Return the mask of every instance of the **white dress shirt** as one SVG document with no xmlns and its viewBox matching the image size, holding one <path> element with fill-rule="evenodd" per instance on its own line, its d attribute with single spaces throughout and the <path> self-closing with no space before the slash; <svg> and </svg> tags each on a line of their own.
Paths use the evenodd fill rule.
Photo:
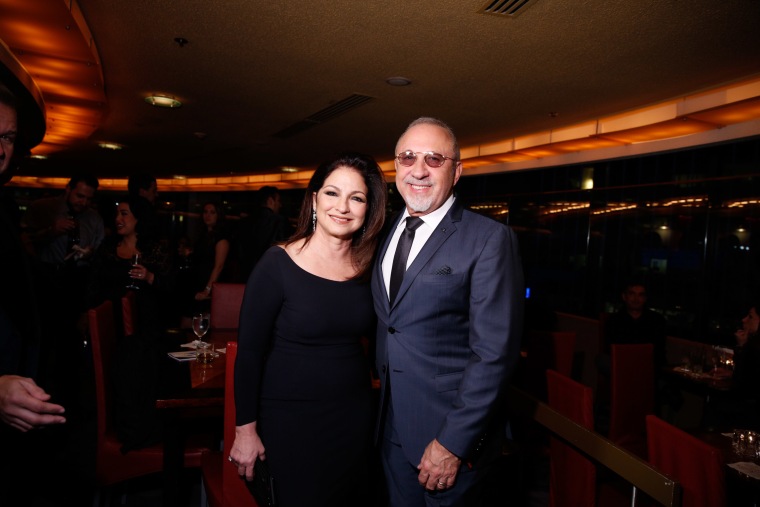
<svg viewBox="0 0 760 507">
<path fill-rule="evenodd" d="M 455 199 L 453 194 L 439 208 L 421 217 L 423 224 L 416 229 L 414 238 L 407 261 L 407 268 L 410 266 L 438 225 L 454 203 Z M 387 292 L 389 292 L 390 280 L 392 268 L 393 260 L 400 236 L 406 225 L 406 219 L 409 215 L 408 209 L 405 209 L 402 218 L 398 224 L 389 243 L 382 262 L 382 266 L 383 278 Z"/>
</svg>

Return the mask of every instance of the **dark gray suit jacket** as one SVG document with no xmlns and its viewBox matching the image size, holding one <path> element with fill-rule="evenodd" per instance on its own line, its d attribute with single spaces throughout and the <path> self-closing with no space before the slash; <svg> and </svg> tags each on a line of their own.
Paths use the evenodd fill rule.
<svg viewBox="0 0 760 507">
<path fill-rule="evenodd" d="M 382 241 L 373 271 L 372 288 L 376 313 L 378 318 L 376 366 L 381 380 L 381 414 L 385 413 L 389 382 L 391 386 L 397 433 L 408 460 L 414 467 L 418 464 L 425 448 L 434 438 L 464 461 L 475 460 L 485 439 L 491 440 L 494 424 L 494 414 L 503 410 L 505 388 L 519 353 L 523 312 L 524 283 L 517 241 L 513 232 L 504 225 L 465 209 L 456 201 L 407 270 L 393 307 L 390 309 L 381 266 L 392 233 Z M 397 216 L 391 231 L 400 220 Z"/>
</svg>

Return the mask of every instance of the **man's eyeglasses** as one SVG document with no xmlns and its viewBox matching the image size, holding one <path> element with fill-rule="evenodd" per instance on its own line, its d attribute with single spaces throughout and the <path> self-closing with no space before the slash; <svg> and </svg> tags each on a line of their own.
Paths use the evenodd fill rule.
<svg viewBox="0 0 760 507">
<path fill-rule="evenodd" d="M 445 156 L 441 154 L 432 151 L 422 152 L 416 152 L 409 150 L 396 154 L 396 158 L 401 166 L 411 166 L 415 164 L 418 155 L 424 155 L 424 160 L 427 165 L 432 168 L 437 168 L 442 166 L 446 160 L 455 160 L 454 158 Z"/>
<path fill-rule="evenodd" d="M 16 140 L 16 134 L 11 132 L 7 132 L 9 133 L 0 134 L 0 143 L 8 147 L 13 146 Z"/>
</svg>

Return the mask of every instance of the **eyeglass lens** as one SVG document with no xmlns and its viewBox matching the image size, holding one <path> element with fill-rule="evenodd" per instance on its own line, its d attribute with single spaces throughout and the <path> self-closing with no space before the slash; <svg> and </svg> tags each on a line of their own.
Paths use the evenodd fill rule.
<svg viewBox="0 0 760 507">
<path fill-rule="evenodd" d="M 433 168 L 437 168 L 442 166 L 446 160 L 446 156 L 433 152 L 418 152 L 406 151 L 401 153 L 397 156 L 399 163 L 404 166 L 412 166 L 416 161 L 418 155 L 424 155 L 425 164 Z"/>
</svg>

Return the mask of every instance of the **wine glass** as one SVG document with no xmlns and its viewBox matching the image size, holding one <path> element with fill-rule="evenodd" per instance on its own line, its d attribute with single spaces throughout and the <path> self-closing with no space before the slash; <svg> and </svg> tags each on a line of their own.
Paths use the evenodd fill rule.
<svg viewBox="0 0 760 507">
<path fill-rule="evenodd" d="M 193 316 L 193 331 L 198 338 L 195 342 L 196 346 L 200 343 L 208 331 L 210 318 L 208 313 L 200 313 Z"/>
<path fill-rule="evenodd" d="M 139 265 L 141 258 L 139 253 L 135 253 L 132 257 L 131 268 L 133 268 Z M 130 283 L 126 287 L 127 289 L 138 290 L 141 288 L 136 284 L 136 280 L 130 277 Z"/>
</svg>

